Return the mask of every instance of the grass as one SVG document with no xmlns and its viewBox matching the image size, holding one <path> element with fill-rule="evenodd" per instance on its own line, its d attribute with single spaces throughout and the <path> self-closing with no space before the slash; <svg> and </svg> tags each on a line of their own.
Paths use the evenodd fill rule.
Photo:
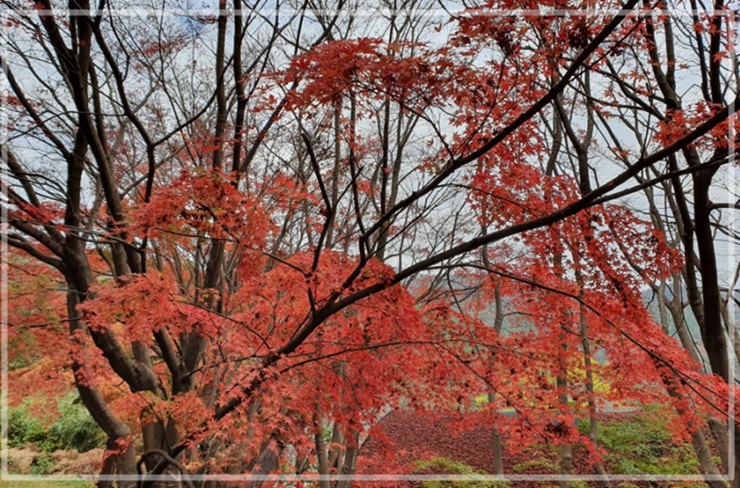
<svg viewBox="0 0 740 488">
<path fill-rule="evenodd" d="M 94 483 L 87 481 L 14 481 L 0 480 L 0 488 L 93 488 Z"/>
<path fill-rule="evenodd" d="M 556 475 L 559 471 L 559 466 L 554 462 L 547 459 L 541 458 L 536 458 L 531 460 L 530 460 L 514 465 L 512 469 L 514 473 L 521 473 L 533 469 L 546 469 Z"/>
<path fill-rule="evenodd" d="M 9 409 L 8 422 L 8 441 L 10 447 L 18 447 L 28 444 L 34 444 L 42 450 L 49 453 L 59 449 L 67 450 L 74 449 L 83 452 L 104 445 L 105 436 L 82 404 L 75 390 L 57 400 L 57 411 L 60 416 L 49 425 L 48 419 L 38 418 L 35 413 L 37 405 L 49 401 L 41 398 L 28 399 L 18 407 Z"/>
<path fill-rule="evenodd" d="M 458 474 L 462 475 L 485 474 L 476 470 L 467 464 L 443 457 L 435 457 L 430 459 L 417 461 L 414 473 L 429 474 Z M 499 480 L 490 481 L 476 480 L 464 481 L 442 480 L 429 480 L 420 482 L 426 488 L 510 488 L 512 484 L 507 481 Z"/>
<path fill-rule="evenodd" d="M 669 432 L 665 417 L 646 412 L 636 415 L 628 421 L 602 423 L 599 427 L 599 442 L 608 451 L 607 464 L 613 466 L 614 473 L 621 474 L 685 475 L 690 474 L 699 474 L 699 465 L 690 443 L 675 445 Z M 585 425 L 579 426 L 585 430 Z"/>
</svg>

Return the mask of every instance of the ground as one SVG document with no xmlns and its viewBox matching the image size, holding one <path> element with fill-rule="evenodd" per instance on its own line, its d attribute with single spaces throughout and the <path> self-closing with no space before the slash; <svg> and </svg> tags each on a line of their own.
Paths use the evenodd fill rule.
<svg viewBox="0 0 740 488">
<path fill-rule="evenodd" d="M 463 433 L 451 428 L 447 419 L 431 420 L 413 413 L 398 411 L 388 416 L 380 423 L 387 440 L 393 443 L 392 453 L 397 464 L 404 472 L 461 474 L 468 473 L 494 473 L 492 438 L 491 428 L 481 427 Z M 691 448 L 686 442 L 673 439 L 662 422 L 643 412 L 604 413 L 600 422 L 604 445 L 608 445 L 610 453 L 604 460 L 606 471 L 611 474 L 627 476 L 642 474 L 667 475 L 699 475 L 698 467 Z M 503 454 L 504 472 L 509 475 L 555 475 L 559 473 L 558 446 L 539 443 L 527 447 L 517 452 L 509 446 Z M 388 458 L 383 458 L 381 444 L 372 438 L 365 444 L 357 471 L 366 473 L 379 472 L 388 464 Z M 625 481 L 613 482 L 611 487 L 628 488 L 655 486 L 671 487 L 686 486 L 707 486 L 702 482 L 660 481 Z M 573 452 L 574 474 L 594 474 L 588 451 L 583 445 L 576 445 Z M 558 485 L 556 480 L 546 481 L 517 480 L 512 483 L 517 487 L 541 487 Z M 464 486 L 464 484 L 441 484 L 427 483 L 425 488 Z M 574 482 L 571 487 L 599 486 L 597 482 Z M 423 484 L 408 482 L 405 486 L 420 486 Z M 487 486 L 471 483 L 468 488 Z M 435 462 L 419 462 L 425 459 Z"/>
</svg>

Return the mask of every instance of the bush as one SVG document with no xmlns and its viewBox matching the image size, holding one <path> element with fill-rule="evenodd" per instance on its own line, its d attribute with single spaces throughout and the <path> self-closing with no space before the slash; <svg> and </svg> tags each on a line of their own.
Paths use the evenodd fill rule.
<svg viewBox="0 0 740 488">
<path fill-rule="evenodd" d="M 483 475 L 487 473 L 477 471 L 472 467 L 464 463 L 442 457 L 436 457 L 426 460 L 417 461 L 414 473 L 433 474 L 438 474 Z M 479 480 L 464 481 L 448 480 L 428 480 L 421 483 L 426 488 L 502 488 L 511 486 L 510 482 L 503 480 L 495 480 L 491 481 Z"/>
<path fill-rule="evenodd" d="M 559 466 L 554 462 L 544 458 L 537 458 L 530 460 L 517 464 L 512 467 L 512 470 L 517 473 L 521 473 L 533 469 L 545 469 L 555 474 L 559 472 Z"/>
<path fill-rule="evenodd" d="M 36 475 L 47 475 L 53 473 L 53 462 L 50 453 L 43 453 L 38 457 L 34 460 L 31 472 L 31 474 Z"/>
<path fill-rule="evenodd" d="M 54 445 L 54 449 L 75 449 L 82 452 L 103 446 L 105 442 L 105 435 L 81 403 L 77 392 L 72 392 L 58 401 L 57 408 L 61 417 L 49 428 L 49 437 Z"/>
<path fill-rule="evenodd" d="M 608 462 L 616 467 L 616 473 L 625 474 L 685 475 L 688 474 L 699 474 L 699 465 L 690 445 L 686 444 L 676 446 L 667 427 L 665 419 L 654 415 L 640 414 L 627 421 L 602 423 L 599 427 L 599 441 L 608 453 Z"/>
<path fill-rule="evenodd" d="M 86 481 L 46 481 L 36 480 L 32 482 L 26 481 L 22 482 L 14 481 L 6 481 L 0 480 L 0 488 L 16 488 L 20 487 L 37 488 L 95 488 L 95 486 L 92 482 Z"/>
<path fill-rule="evenodd" d="M 34 444 L 44 451 L 49 453 L 59 449 L 67 450 L 72 449 L 82 452 L 105 445 L 105 436 L 84 407 L 80 402 L 77 392 L 71 392 L 57 401 L 57 410 L 60 416 L 49 426 L 45 419 L 39 419 L 31 414 L 34 402 L 26 399 L 19 407 L 9 410 L 8 440 L 10 447 L 16 447 L 29 443 Z"/>
<path fill-rule="evenodd" d="M 18 407 L 9 409 L 8 414 L 8 443 L 10 447 L 19 447 L 28 443 L 37 444 L 43 441 L 46 435 L 46 429 L 42 420 L 32 416 L 30 413 L 33 404 L 30 400 L 26 400 Z"/>
</svg>

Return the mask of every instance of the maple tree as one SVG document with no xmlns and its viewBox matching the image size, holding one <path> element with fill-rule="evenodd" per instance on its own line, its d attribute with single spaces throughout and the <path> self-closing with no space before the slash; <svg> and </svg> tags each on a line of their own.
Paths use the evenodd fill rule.
<svg viewBox="0 0 740 488">
<path fill-rule="evenodd" d="M 731 469 L 736 445 L 727 447 L 728 401 L 734 393 L 727 337 L 736 338 L 728 312 L 724 317 L 711 213 L 719 208 L 710 199 L 720 167 L 732 162 L 734 109 L 726 72 L 733 30 L 722 2 L 675 25 L 668 4 L 487 1 L 440 20 L 423 15 L 433 4 L 381 5 L 391 12 L 365 33 L 346 2 L 309 2 L 300 8 L 220 2 L 215 13 L 159 8 L 141 13 L 132 5 L 72 1 L 65 7 L 41 0 L 34 3 L 3 1 L 8 56 L 0 58 L 7 86 L 8 136 L 2 144 L 10 297 L 9 338 L 16 354 L 49 360 L 55 372 L 40 379 L 52 392 L 69 387 L 69 370 L 85 407 L 108 437 L 101 485 L 133 486 L 140 472 L 185 471 L 189 474 L 355 473 L 363 441 L 387 412 L 396 408 L 460 415 L 458 428 L 489 424 L 500 441 L 513 448 L 544 440 L 559 446 L 561 473 L 572 473 L 572 444 L 587 443 L 600 475 L 596 411 L 608 404 L 660 403 L 674 421 L 676 436 L 688 436 L 711 486 L 724 486 L 718 475 Z M 699 68 L 700 93 L 679 94 L 678 64 Z M 702 334 L 703 352 L 686 339 L 683 289 Z M 707 420 L 722 454 L 722 467 L 715 465 L 701 427 Z M 659 294 L 661 319 L 654 318 L 642 299 L 645 286 Z M 648 218 L 624 197 L 646 194 Z M 469 413 L 470 399 L 485 392 L 486 407 Z M 581 416 L 591 420 L 588 436 L 571 427 Z M 695 48 L 685 50 L 676 38 L 679 26 Z M 345 478 L 319 485 L 347 487 Z M 403 469 L 387 461 L 376 469 Z M 692 178 L 687 198 L 682 175 Z M 34 351 L 19 346 L 30 336 Z M 595 377 L 611 385 L 599 391 Z M 24 391 L 9 384 L 11 397 Z"/>
</svg>

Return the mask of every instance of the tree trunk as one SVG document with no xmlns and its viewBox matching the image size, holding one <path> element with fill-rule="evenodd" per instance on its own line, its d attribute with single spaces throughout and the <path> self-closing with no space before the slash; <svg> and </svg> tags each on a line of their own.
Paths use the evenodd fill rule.
<svg viewBox="0 0 740 488">
<path fill-rule="evenodd" d="M 276 470 L 279 466 L 280 455 L 282 451 L 283 447 L 281 443 L 274 444 L 270 443 L 267 447 L 263 449 L 256 466 L 252 471 L 252 475 L 257 476 L 265 476 Z M 255 479 L 248 484 L 249 488 L 260 488 L 265 481 L 262 479 Z"/>
<path fill-rule="evenodd" d="M 317 413 L 314 417 L 314 426 L 315 430 L 314 434 L 314 438 L 318 461 L 318 474 L 321 476 L 326 476 L 330 474 L 331 467 L 329 461 L 326 445 L 323 435 L 323 424 L 320 417 L 320 411 L 317 407 Z M 330 488 L 330 482 L 326 479 L 319 479 L 319 488 Z"/>
<path fill-rule="evenodd" d="M 494 426 L 491 430 L 493 451 L 494 473 L 498 475 L 504 474 L 503 459 L 503 447 L 500 432 L 497 426 Z M 495 395 L 494 391 L 488 393 L 489 408 L 493 406 Z"/>
<path fill-rule="evenodd" d="M 492 430 L 493 456 L 494 458 L 494 474 L 500 475 L 504 475 L 503 456 L 503 449 L 501 436 L 498 428 L 494 427 Z"/>
<path fill-rule="evenodd" d="M 732 488 L 740 488 L 740 462 L 738 462 L 738 459 L 740 451 L 740 429 L 735 422 L 734 432 L 734 436 L 735 440 L 734 445 L 734 457 L 731 461 L 730 465 L 734 464 L 733 475 Z"/>
<path fill-rule="evenodd" d="M 590 343 L 588 339 L 588 331 L 584 307 L 581 303 L 580 310 L 580 327 L 581 339 L 584 356 L 584 363 L 586 379 L 585 385 L 588 397 L 589 419 L 589 437 L 594 447 L 598 447 L 598 425 L 596 415 L 596 403 L 594 387 L 594 382 Z M 596 474 L 605 477 L 600 480 L 600 484 L 607 488 L 609 484 L 603 464 L 599 461 L 594 463 L 594 470 Z"/>
<path fill-rule="evenodd" d="M 558 375 L 556 380 L 558 391 L 559 402 L 562 407 L 567 408 L 568 395 L 567 394 L 567 367 L 564 358 L 560 358 L 560 367 L 558 371 Z M 560 475 L 568 475 L 572 474 L 572 446 L 570 443 L 560 444 L 559 452 L 560 466 Z M 562 488 L 570 488 L 570 480 L 560 480 L 558 485 Z M 566 346 L 564 334 L 561 334 L 561 347 L 565 355 Z"/>
<path fill-rule="evenodd" d="M 335 423 L 332 435 L 331 442 L 329 449 L 329 469 L 335 468 L 338 471 L 343 461 L 343 450 L 339 446 L 344 443 L 344 438 L 339 425 Z"/>
<path fill-rule="evenodd" d="M 135 475 L 136 454 L 133 444 L 130 444 L 121 451 L 121 449 L 118 444 L 118 439 L 109 439 L 106 445 L 106 450 L 104 456 L 104 460 L 100 475 L 107 479 L 100 479 L 97 483 L 97 488 L 113 488 L 114 486 L 118 488 L 135 488 L 138 484 L 133 480 L 125 480 L 113 479 L 118 475 Z"/>
<path fill-rule="evenodd" d="M 355 430 L 352 430 L 347 437 L 347 447 L 343 464 L 339 474 L 347 476 L 355 473 L 357 459 L 359 455 L 360 446 L 359 443 L 359 432 Z M 348 479 L 338 480 L 336 488 L 349 488 L 352 482 Z"/>
<path fill-rule="evenodd" d="M 701 430 L 697 429 L 692 434 L 692 446 L 700 464 L 700 468 L 703 474 L 715 477 L 720 477 L 722 473 L 719 470 L 712 459 L 711 453 Z M 678 414 L 682 416 L 687 413 L 681 405 L 687 401 L 677 385 L 676 379 L 672 371 L 668 370 L 664 364 L 653 358 L 654 363 L 661 375 L 662 380 L 668 393 L 672 398 L 676 399 L 675 408 Z M 727 488 L 725 482 L 718 479 L 705 481 L 712 488 Z"/>
<path fill-rule="evenodd" d="M 95 421 L 108 436 L 108 440 L 101 475 L 108 476 L 121 474 L 126 475 L 136 475 L 136 464 L 134 448 L 130 438 L 131 432 L 127 424 L 119 419 L 110 409 L 107 403 L 98 390 L 89 384 L 84 364 L 84 357 L 76 357 L 72 363 L 72 368 L 76 385 L 83 404 Z M 80 349 L 80 354 L 86 354 L 85 346 L 84 327 L 77 306 L 79 302 L 79 293 L 71 286 L 67 294 L 67 303 L 70 331 L 73 340 Z M 97 487 L 105 488 L 114 486 L 112 480 L 100 479 Z M 135 487 L 135 481 L 117 481 L 117 487 Z"/>
<path fill-rule="evenodd" d="M 713 416 L 710 416 L 708 420 L 708 424 L 713 437 L 714 437 L 716 446 L 721 460 L 724 472 L 729 473 L 731 464 L 730 461 L 730 453 L 727 424 Z"/>
</svg>

